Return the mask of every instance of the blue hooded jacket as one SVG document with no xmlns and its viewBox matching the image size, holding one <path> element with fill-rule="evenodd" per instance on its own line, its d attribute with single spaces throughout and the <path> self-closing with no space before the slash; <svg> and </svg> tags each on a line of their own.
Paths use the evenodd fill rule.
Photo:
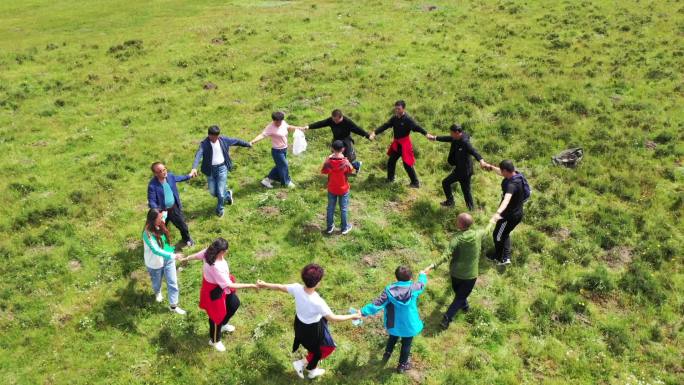
<svg viewBox="0 0 684 385">
<path fill-rule="evenodd" d="M 412 337 L 417 335 L 423 330 L 423 323 L 420 318 L 417 306 L 417 301 L 419 296 L 424 290 L 427 283 L 427 276 L 423 273 L 419 274 L 417 282 L 409 281 L 399 281 L 387 286 L 380 296 L 362 308 L 361 312 L 363 316 L 373 315 L 384 309 L 384 324 L 389 334 L 398 337 Z"/>
</svg>

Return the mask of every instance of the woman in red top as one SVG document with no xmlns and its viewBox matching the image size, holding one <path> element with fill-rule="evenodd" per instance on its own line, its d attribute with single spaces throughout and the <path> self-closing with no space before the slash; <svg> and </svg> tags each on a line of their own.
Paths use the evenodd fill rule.
<svg viewBox="0 0 684 385">
<path fill-rule="evenodd" d="M 346 234 L 352 229 L 352 225 L 347 223 L 347 215 L 349 204 L 349 193 L 350 187 L 348 181 L 348 175 L 354 173 L 354 168 L 347 158 L 343 155 L 345 149 L 344 144 L 341 140 L 335 140 L 332 145 L 333 154 L 328 157 L 324 163 L 321 172 L 328 175 L 328 193 L 327 222 L 326 233 L 331 235 L 334 230 L 334 212 L 338 199 L 340 204 L 342 234 Z"/>
<path fill-rule="evenodd" d="M 222 238 L 217 238 L 209 247 L 195 254 L 189 256 L 182 260 L 192 259 L 204 261 L 203 270 L 203 278 L 199 306 L 207 312 L 209 319 L 209 345 L 214 347 L 221 352 L 225 351 L 225 347 L 221 341 L 221 334 L 226 331 L 230 332 L 234 331 L 235 327 L 227 323 L 241 305 L 235 289 L 250 288 L 257 288 L 256 284 L 247 284 L 235 283 L 235 278 L 230 274 L 228 264 L 225 258 L 228 248 L 228 242 Z"/>
</svg>

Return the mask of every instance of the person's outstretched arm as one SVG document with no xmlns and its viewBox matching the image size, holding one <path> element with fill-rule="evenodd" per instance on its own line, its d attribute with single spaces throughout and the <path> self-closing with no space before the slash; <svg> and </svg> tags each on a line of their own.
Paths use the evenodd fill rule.
<svg viewBox="0 0 684 385">
<path fill-rule="evenodd" d="M 376 298 L 361 309 L 361 314 L 364 316 L 370 316 L 375 314 L 384 309 L 388 303 L 388 298 L 387 294 L 384 289 L 381 294 Z"/>
<path fill-rule="evenodd" d="M 223 139 L 227 141 L 228 146 L 237 146 L 250 148 L 251 144 L 241 139 L 235 138 L 223 137 Z"/>
<path fill-rule="evenodd" d="M 203 151 L 201 143 L 195 155 L 194 161 L 192 167 L 192 169 L 190 173 L 191 177 L 193 177 L 197 176 L 197 168 L 203 156 Z"/>
<path fill-rule="evenodd" d="M 324 127 L 329 127 L 330 125 L 331 118 L 328 118 L 323 120 L 312 123 L 305 127 L 308 127 L 308 129 L 316 129 Z"/>
<path fill-rule="evenodd" d="M 251 146 L 264 139 L 267 136 L 263 133 L 260 133 L 253 139 L 249 142 L 250 146 Z"/>
<path fill-rule="evenodd" d="M 368 139 L 370 139 L 370 134 L 358 126 L 355 122 L 350 119 L 346 117 L 343 118 L 349 123 L 349 124 L 351 132 L 364 137 Z"/>
<path fill-rule="evenodd" d="M 268 283 L 262 280 L 257 280 L 257 285 L 259 288 L 263 288 L 280 291 L 288 293 L 287 285 L 280 284 Z"/>
<path fill-rule="evenodd" d="M 362 316 L 361 312 L 345 315 L 329 314 L 325 316 L 326 320 L 331 321 L 343 321 L 357 319 L 361 318 Z"/>
</svg>

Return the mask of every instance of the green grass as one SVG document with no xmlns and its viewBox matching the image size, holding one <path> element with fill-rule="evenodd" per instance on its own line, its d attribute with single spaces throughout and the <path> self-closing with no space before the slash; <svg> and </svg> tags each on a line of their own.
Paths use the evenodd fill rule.
<svg viewBox="0 0 684 385">
<path fill-rule="evenodd" d="M 226 337 L 227 353 L 221 355 L 206 346 L 207 320 L 197 305 L 201 275 L 199 263 L 180 271 L 181 305 L 190 311 L 187 317 L 174 317 L 153 301 L 139 237 L 146 211 L 146 189 L 151 161 L 163 160 L 172 171 L 188 173 L 196 147 L 210 124 L 219 124 L 226 134 L 249 140 L 268 123 L 271 110 L 286 110 L 290 123 L 305 125 L 339 107 L 367 130 L 385 122 L 395 99 L 406 99 L 409 111 L 429 132 L 445 134 L 453 120 L 462 122 L 487 161 L 512 158 L 528 177 L 534 190 L 523 224 L 513 232 L 514 264 L 503 273 L 483 262 L 470 313 L 458 317 L 446 333 L 436 327 L 452 295 L 445 269 L 436 270 L 419 306 L 427 327 L 413 348 L 414 371 L 402 377 L 376 365 L 385 339 L 379 318 L 367 321 L 361 329 L 346 323 L 332 326 L 339 350 L 323 365 L 330 370 L 321 383 L 453 384 L 679 384 L 684 382 L 684 277 L 682 273 L 684 150 L 684 5 L 677 1 L 445 2 L 181 1 L 121 2 L 40 1 L 0 2 L 0 240 L 0 380 L 3 384 L 170 383 L 287 384 L 297 380 L 290 368 L 293 304 L 287 295 L 241 290 L 242 307 L 234 319 L 238 331 Z M 357 140 L 364 173 L 352 182 L 352 221 L 356 228 L 348 237 L 324 237 L 325 181 L 318 173 L 331 135 L 322 130 L 308 133 L 309 149 L 302 157 L 289 156 L 296 190 L 265 191 L 258 183 L 272 165 L 268 143 L 232 152 L 236 167 L 228 180 L 238 199 L 221 221 L 212 216 L 213 202 L 201 177 L 179 187 L 197 250 L 219 235 L 231 241 L 230 264 L 239 280 L 297 281 L 299 268 L 310 261 L 321 263 L 327 272 L 320 292 L 337 313 L 363 304 L 378 294 L 398 264 L 407 263 L 417 270 L 438 256 L 455 229 L 454 216 L 465 207 L 458 192 L 456 210 L 440 209 L 441 180 L 447 173 L 447 147 L 414 135 L 422 189 L 408 190 L 406 174 L 399 168 L 400 183 L 388 187 L 383 182 L 389 134 L 373 142 Z M 477 170 L 473 180 L 477 225 L 483 225 L 499 203 L 499 177 Z M 563 148 L 583 146 L 584 164 L 573 170 L 553 167 L 549 158 Z M 208 81 L 219 88 L 203 90 Z"/>
</svg>

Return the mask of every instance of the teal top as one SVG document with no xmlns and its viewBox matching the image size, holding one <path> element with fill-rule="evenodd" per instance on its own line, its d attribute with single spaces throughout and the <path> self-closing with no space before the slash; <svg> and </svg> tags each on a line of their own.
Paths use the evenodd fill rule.
<svg viewBox="0 0 684 385">
<path fill-rule="evenodd" d="M 389 335 L 401 337 L 412 337 L 417 335 L 423 330 L 423 323 L 420 318 L 417 305 L 418 299 L 425 289 L 427 282 L 427 277 L 424 273 L 420 273 L 416 282 L 408 281 L 399 281 L 387 286 L 380 296 L 363 307 L 361 311 L 363 316 L 367 316 L 375 314 L 384 309 L 384 324 Z"/>
<path fill-rule="evenodd" d="M 164 195 L 165 208 L 169 208 L 173 206 L 175 202 L 175 199 L 169 183 L 165 181 L 162 184 Z"/>
</svg>

